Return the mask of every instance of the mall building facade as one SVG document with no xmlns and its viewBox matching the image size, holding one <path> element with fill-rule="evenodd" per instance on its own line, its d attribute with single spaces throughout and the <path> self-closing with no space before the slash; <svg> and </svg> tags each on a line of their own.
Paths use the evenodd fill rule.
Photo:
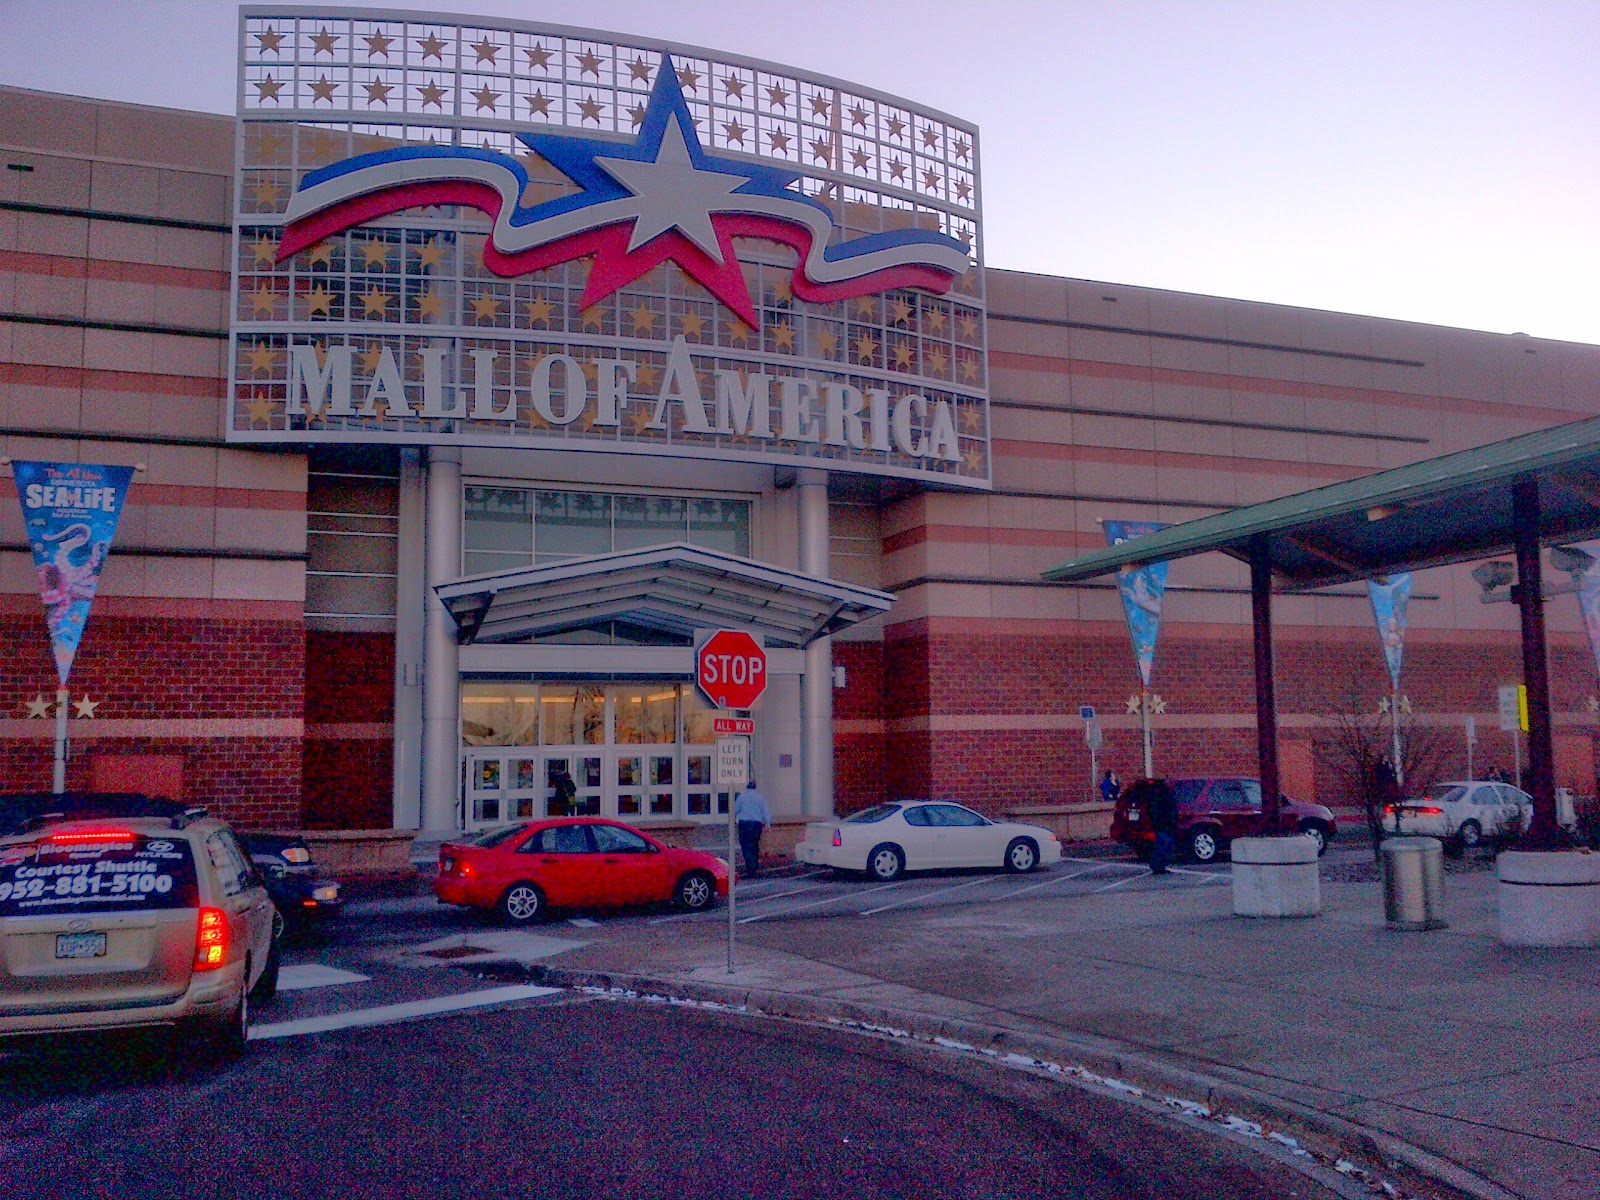
<svg viewBox="0 0 1600 1200">
<path fill-rule="evenodd" d="M 1102 766 L 1139 768 L 1138 677 L 1115 584 L 1047 585 L 1039 572 L 1104 543 L 1103 520 L 1180 521 L 1600 413 L 1600 348 L 983 267 L 977 130 L 912 103 L 775 64 L 581 30 L 249 7 L 241 18 L 239 112 L 225 117 L 0 87 L 0 452 L 9 458 L 140 465 L 73 672 L 69 786 L 166 790 L 255 827 L 448 829 L 544 813 L 554 768 L 571 771 L 584 809 L 647 824 L 721 820 L 710 774 L 713 709 L 692 683 L 695 637 L 725 625 L 764 635 L 772 681 L 755 711 L 754 772 L 781 816 L 846 811 L 895 794 L 952 797 L 992 812 L 1091 798 L 1081 705 L 1096 708 Z M 1173 564 L 1153 678 L 1156 767 L 1165 774 L 1252 770 L 1255 740 L 1248 579 L 1240 563 L 1212 555 Z M 1285 791 L 1339 805 L 1351 799 L 1326 746 L 1339 722 L 1374 710 L 1390 686 L 1364 589 L 1278 597 L 1275 608 Z M 1416 726 L 1437 731 L 1452 774 L 1464 774 L 1468 717 L 1480 768 L 1513 765 L 1495 718 L 1496 687 L 1519 678 L 1514 607 L 1483 605 L 1464 566 L 1417 574 L 1401 682 Z M 19 507 L 0 497 L 0 788 L 48 787 L 55 674 Z M 1558 783 L 1593 793 L 1596 669 L 1573 602 L 1551 604 Z"/>
</svg>

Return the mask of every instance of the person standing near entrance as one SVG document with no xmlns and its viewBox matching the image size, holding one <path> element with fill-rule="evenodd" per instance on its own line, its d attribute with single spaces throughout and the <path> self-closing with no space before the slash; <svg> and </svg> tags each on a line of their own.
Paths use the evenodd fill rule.
<svg viewBox="0 0 1600 1200">
<path fill-rule="evenodd" d="M 1175 853 L 1178 822 L 1178 811 L 1176 799 L 1172 789 L 1164 778 L 1147 781 L 1145 792 L 1145 803 L 1154 838 L 1150 864 L 1152 876 L 1167 874 L 1168 865 Z"/>
<path fill-rule="evenodd" d="M 550 785 L 553 792 L 549 805 L 551 816 L 569 816 L 575 813 L 576 785 L 564 764 L 558 764 L 553 774 Z"/>
<path fill-rule="evenodd" d="M 1107 768 L 1100 784 L 1100 790 L 1103 802 L 1110 804 L 1115 803 L 1120 793 L 1120 781 L 1113 769 Z"/>
<path fill-rule="evenodd" d="M 746 876 L 753 877 L 759 874 L 760 864 L 760 843 L 763 832 L 771 823 L 767 799 L 758 789 L 755 779 L 751 778 L 734 800 L 734 812 Z"/>
</svg>

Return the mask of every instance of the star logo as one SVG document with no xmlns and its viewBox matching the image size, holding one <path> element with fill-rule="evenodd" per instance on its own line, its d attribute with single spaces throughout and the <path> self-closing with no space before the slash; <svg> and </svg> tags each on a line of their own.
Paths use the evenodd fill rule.
<svg viewBox="0 0 1600 1200">
<path fill-rule="evenodd" d="M 398 147 L 345 160 L 306 174 L 289 207 L 279 261 L 337 232 L 404 209 L 444 204 L 474 206 L 494 218 L 494 231 L 484 244 L 483 264 L 501 277 L 515 277 L 581 258 L 594 260 L 578 307 L 588 309 L 669 260 L 754 329 L 760 322 L 732 242 L 745 237 L 785 243 L 798 251 L 790 286 L 800 300 L 823 303 L 904 287 L 946 293 L 970 263 L 960 241 L 938 232 L 913 228 L 868 235 L 831 245 L 834 228 L 830 209 L 800 192 L 798 172 L 709 154 L 702 145 L 671 58 L 664 58 L 632 143 L 526 132 L 518 139 L 573 182 L 578 190 L 528 207 L 521 202 L 531 180 L 521 162 L 500 152 L 462 147 Z"/>
</svg>

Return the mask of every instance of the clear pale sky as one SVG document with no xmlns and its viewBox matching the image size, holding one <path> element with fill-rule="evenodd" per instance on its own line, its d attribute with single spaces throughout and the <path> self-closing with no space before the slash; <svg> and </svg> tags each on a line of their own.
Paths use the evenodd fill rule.
<svg viewBox="0 0 1600 1200">
<path fill-rule="evenodd" d="M 548 21 L 680 41 L 793 65 L 903 96 L 979 124 L 987 261 L 992 266 L 1600 344 L 1600 16 L 1597 0 L 981 0 L 821 0 L 800 4 L 667 0 L 430 1 L 417 9 Z M 0 0 L 0 83 L 213 112 L 233 111 L 237 10 L 212 0 Z"/>
</svg>

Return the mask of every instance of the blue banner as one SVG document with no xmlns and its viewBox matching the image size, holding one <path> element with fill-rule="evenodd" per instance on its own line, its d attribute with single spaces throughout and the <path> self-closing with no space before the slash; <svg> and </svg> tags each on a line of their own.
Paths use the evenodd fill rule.
<svg viewBox="0 0 1600 1200">
<path fill-rule="evenodd" d="M 1157 642 L 1168 563 L 1164 561 L 1136 567 L 1124 567 L 1117 572 L 1118 585 L 1123 601 L 1134 652 L 1144 689 L 1148 691 Z M 1115 546 L 1134 538 L 1168 528 L 1163 522 L 1104 521 L 1108 545 Z"/>
<path fill-rule="evenodd" d="M 1410 572 L 1388 576 L 1388 582 L 1381 584 L 1368 579 L 1367 586 L 1376 624 L 1393 689 L 1398 690 L 1402 664 L 1408 604 L 1411 593 L 1412 579 Z"/>
<path fill-rule="evenodd" d="M 134 467 L 17 461 L 12 464 L 27 534 L 34 558 L 60 685 L 65 688 L 116 529 Z"/>
</svg>

